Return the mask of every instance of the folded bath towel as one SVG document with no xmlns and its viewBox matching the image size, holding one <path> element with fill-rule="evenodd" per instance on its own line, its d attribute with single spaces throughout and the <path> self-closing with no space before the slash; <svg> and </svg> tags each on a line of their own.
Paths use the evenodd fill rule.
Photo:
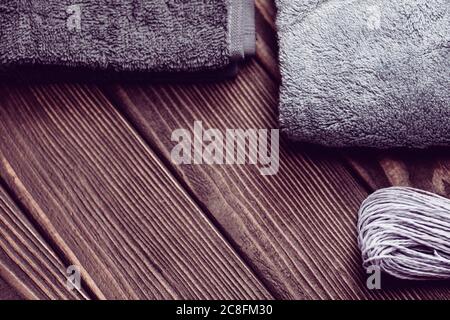
<svg viewBox="0 0 450 320">
<path fill-rule="evenodd" d="M 293 139 L 333 146 L 412 147 L 421 147 L 450 144 L 450 0 L 277 0 L 282 84 L 280 102 L 280 122 L 285 132 Z"/>
<path fill-rule="evenodd" d="M 147 71 L 158 72 L 197 71 L 222 69 L 243 59 L 245 55 L 252 54 L 255 48 L 253 0 L 85 0 L 4 0 L 0 2 L 0 67 L 5 68 L 24 65 L 47 65 L 68 67 L 84 67 L 92 69 L 112 69 L 120 71 Z"/>
</svg>

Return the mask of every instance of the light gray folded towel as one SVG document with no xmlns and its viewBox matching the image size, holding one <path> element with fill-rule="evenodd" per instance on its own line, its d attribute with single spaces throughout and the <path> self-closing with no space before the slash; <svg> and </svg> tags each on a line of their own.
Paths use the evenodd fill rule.
<svg viewBox="0 0 450 320">
<path fill-rule="evenodd" d="M 277 0 L 282 85 L 280 100 L 280 122 L 285 132 L 293 139 L 331 146 L 411 147 L 421 147 L 450 144 L 450 0 Z"/>
<path fill-rule="evenodd" d="M 252 0 L 75 0 L 1 0 L 0 5 L 0 67 L 5 68 L 24 65 L 47 65 L 69 67 L 83 67 L 97 69 L 111 69 L 122 71 L 182 72 L 213 70 L 224 68 L 243 59 L 245 55 L 252 54 L 255 50 L 254 5 Z"/>
</svg>

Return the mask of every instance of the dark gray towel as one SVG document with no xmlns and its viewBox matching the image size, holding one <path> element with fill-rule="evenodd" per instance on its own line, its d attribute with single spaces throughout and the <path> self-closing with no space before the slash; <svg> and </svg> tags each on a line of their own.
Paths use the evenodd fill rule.
<svg viewBox="0 0 450 320">
<path fill-rule="evenodd" d="M 253 0 L 74 0 L 1 0 L 0 5 L 0 67 L 7 68 L 12 66 L 29 65 L 47 65 L 68 67 L 84 67 L 98 69 L 112 69 L 122 71 L 142 71 L 165 72 L 214 70 L 224 68 L 244 58 L 245 54 L 252 54 L 255 49 Z"/>
<path fill-rule="evenodd" d="M 421 147 L 450 144 L 450 0 L 277 0 L 282 83 L 280 103 L 280 122 L 285 132 L 293 139 L 333 146 L 412 147 Z"/>
</svg>

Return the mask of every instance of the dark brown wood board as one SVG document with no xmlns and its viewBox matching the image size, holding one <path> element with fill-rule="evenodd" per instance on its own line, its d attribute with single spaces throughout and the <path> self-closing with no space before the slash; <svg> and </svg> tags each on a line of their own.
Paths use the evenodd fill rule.
<svg viewBox="0 0 450 320">
<path fill-rule="evenodd" d="M 280 171 L 274 176 L 262 176 L 255 166 L 174 165 L 169 154 L 176 143 L 171 140 L 172 131 L 182 128 L 192 130 L 194 121 L 202 121 L 204 128 L 228 129 L 277 128 L 277 102 L 280 77 L 277 59 L 276 12 L 273 0 L 257 0 L 257 57 L 246 63 L 236 79 L 213 83 L 155 85 L 142 83 L 91 84 L 0 84 L 0 289 L 5 288 L 0 298 L 16 297 L 50 299 L 64 298 L 123 299 L 425 299 L 439 298 L 450 299 L 448 284 L 392 282 L 384 291 L 367 291 L 356 238 L 357 211 L 362 201 L 375 189 L 392 185 L 412 185 L 449 196 L 448 151 L 419 152 L 360 150 L 336 150 L 291 143 L 282 138 L 280 150 Z M 82 267 L 83 292 L 67 291 L 65 269 L 72 264 Z"/>
</svg>

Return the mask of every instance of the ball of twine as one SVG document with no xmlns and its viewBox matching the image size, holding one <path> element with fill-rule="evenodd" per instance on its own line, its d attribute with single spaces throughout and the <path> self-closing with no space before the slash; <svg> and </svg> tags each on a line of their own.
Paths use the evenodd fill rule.
<svg viewBox="0 0 450 320">
<path fill-rule="evenodd" d="M 359 234 L 358 241 L 362 254 L 364 267 L 377 266 L 383 271 L 397 278 L 411 280 L 427 280 L 450 279 L 450 200 L 435 194 L 411 188 L 394 187 L 377 191 L 366 199 L 360 209 L 358 227 Z"/>
</svg>

